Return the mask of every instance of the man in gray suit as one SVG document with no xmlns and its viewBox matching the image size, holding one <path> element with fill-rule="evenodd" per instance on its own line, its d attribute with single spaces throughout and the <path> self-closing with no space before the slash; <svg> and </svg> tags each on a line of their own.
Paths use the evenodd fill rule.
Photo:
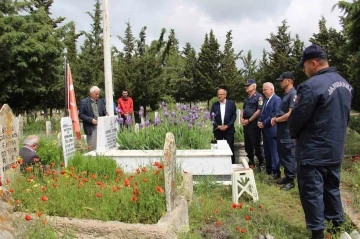
<svg viewBox="0 0 360 239">
<path fill-rule="evenodd" d="M 85 133 L 87 137 L 87 142 L 89 151 L 96 149 L 97 141 L 97 131 L 98 117 L 104 116 L 108 115 L 106 111 L 105 104 L 103 100 L 99 99 L 100 93 L 100 89 L 96 86 L 92 86 L 90 89 L 89 96 L 82 100 L 81 100 L 79 108 L 79 117 L 83 122 L 83 126 Z"/>
<path fill-rule="evenodd" d="M 41 161 L 40 157 L 37 155 L 36 151 L 38 150 L 39 146 L 39 142 L 40 140 L 38 136 L 34 135 L 30 135 L 25 138 L 25 139 L 22 147 L 19 152 L 19 156 L 21 156 L 23 161 L 23 166 L 32 165 L 37 164 L 35 163 L 40 163 Z"/>
</svg>

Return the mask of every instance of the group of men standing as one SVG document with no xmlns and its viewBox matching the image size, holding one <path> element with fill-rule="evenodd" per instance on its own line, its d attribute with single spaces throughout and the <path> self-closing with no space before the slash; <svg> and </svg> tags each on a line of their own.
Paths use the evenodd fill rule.
<svg viewBox="0 0 360 239">
<path fill-rule="evenodd" d="M 300 199 L 304 211 L 307 228 L 312 234 L 311 239 L 324 239 L 325 220 L 333 222 L 329 232 L 336 233 L 345 220 L 340 195 L 340 169 L 344 154 L 346 131 L 350 116 L 351 101 L 354 94 L 354 89 L 343 77 L 339 75 L 334 67 L 329 67 L 326 54 L 319 45 L 313 44 L 304 50 L 302 57 L 298 65 L 302 69 L 309 79 L 298 85 L 296 91 L 294 87 L 295 78 L 291 72 L 284 72 L 277 80 L 285 93 L 282 99 L 275 94 L 274 86 L 270 81 L 263 84 L 263 95 L 258 92 L 255 79 L 249 79 L 245 84 L 245 89 L 248 95 L 241 114 L 241 123 L 244 129 L 245 149 L 251 167 L 255 167 L 255 155 L 259 161 L 257 167 L 259 171 L 264 171 L 273 177 L 283 190 L 289 190 L 295 187 L 294 179 L 297 178 Z M 234 132 L 234 123 L 236 119 L 236 107 L 234 102 L 226 99 L 226 90 L 220 88 L 217 93 L 219 101 L 213 104 L 211 111 L 214 116 L 213 120 L 214 132 L 216 139 L 226 139 L 233 152 Z M 285 177 L 281 179 L 280 164 L 284 167 Z M 264 155 L 262 150 L 261 133 L 263 137 Z M 232 157 L 232 161 L 234 164 L 236 158 Z"/>
<path fill-rule="evenodd" d="M 263 83 L 263 92 L 264 96 L 257 91 L 257 85 L 255 79 L 249 79 L 245 84 L 245 89 L 248 95 L 247 99 L 245 100 L 241 116 L 241 122 L 244 128 L 245 150 L 249 159 L 249 164 L 253 169 L 255 166 L 254 155 L 259 161 L 257 167 L 259 171 L 265 170 L 267 174 L 278 180 L 277 183 L 283 186 L 280 188 L 284 190 L 289 190 L 295 187 L 294 180 L 296 172 L 295 153 L 295 146 L 290 134 L 287 122 L 291 111 L 295 104 L 296 92 L 294 85 L 295 78 L 291 72 L 284 72 L 277 80 L 285 93 L 282 99 L 275 94 L 274 85 L 270 82 Z M 281 179 L 280 164 L 284 167 L 284 171 L 285 177 Z M 261 141 L 261 133 L 263 136 L 264 156 Z"/>
</svg>

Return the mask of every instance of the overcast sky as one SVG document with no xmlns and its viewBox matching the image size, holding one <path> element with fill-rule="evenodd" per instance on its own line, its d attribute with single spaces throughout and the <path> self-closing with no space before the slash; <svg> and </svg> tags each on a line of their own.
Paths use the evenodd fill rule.
<svg viewBox="0 0 360 239">
<path fill-rule="evenodd" d="M 203 42 L 205 34 L 212 28 L 221 46 L 224 45 L 226 32 L 232 29 L 235 52 L 252 50 L 254 58 L 261 58 L 263 48 L 269 49 L 270 45 L 265 40 L 272 32 L 276 33 L 278 27 L 285 18 L 288 22 L 292 35 L 299 34 L 301 39 L 308 45 L 308 40 L 314 32 L 318 32 L 318 22 L 322 15 L 327 19 L 327 26 L 341 29 L 339 21 L 340 11 L 336 9 L 332 11 L 332 6 L 339 0 L 108 0 L 110 9 L 111 43 L 122 50 L 122 46 L 117 36 L 124 36 L 125 22 L 130 21 L 133 30 L 133 34 L 137 37 L 142 27 L 147 25 L 147 43 L 154 39 L 158 39 L 162 28 L 169 30 L 173 28 L 182 47 L 188 41 L 198 50 Z M 55 0 L 51 11 L 54 17 L 61 16 L 66 17 L 67 21 L 75 21 L 78 30 L 90 30 L 92 21 L 86 12 L 93 12 L 95 0 Z"/>
</svg>

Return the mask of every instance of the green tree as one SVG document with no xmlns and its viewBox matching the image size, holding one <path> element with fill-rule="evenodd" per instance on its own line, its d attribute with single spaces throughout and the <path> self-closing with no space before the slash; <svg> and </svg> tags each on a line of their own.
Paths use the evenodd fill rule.
<svg viewBox="0 0 360 239">
<path fill-rule="evenodd" d="M 77 78 L 78 84 L 74 86 L 79 99 L 80 98 L 85 97 L 88 93 L 89 88 L 93 85 L 97 85 L 104 91 L 104 59 L 103 50 L 104 52 L 103 43 L 103 34 L 100 3 L 100 0 L 95 0 L 94 9 L 94 13 L 87 12 L 93 21 L 91 25 L 92 29 L 90 33 L 84 32 L 85 38 L 84 44 L 80 47 L 80 51 L 78 59 L 78 67 Z"/>
<path fill-rule="evenodd" d="M 217 87 L 226 87 L 221 83 L 220 72 L 221 60 L 222 54 L 220 50 L 220 46 L 212 30 L 211 29 L 210 33 L 205 35 L 204 42 L 201 47 L 198 58 L 197 71 L 197 75 L 195 79 L 195 86 L 197 90 L 198 94 L 197 100 L 204 101 L 204 100 L 208 101 L 208 106 L 211 98 L 215 96 Z"/>
<path fill-rule="evenodd" d="M 226 39 L 224 49 L 222 55 L 220 69 L 221 80 L 224 86 L 228 91 L 228 97 L 234 100 L 240 99 L 239 96 L 242 89 L 241 84 L 245 82 L 240 78 L 236 65 L 236 60 L 238 60 L 241 53 L 235 55 L 235 51 L 233 47 L 232 38 L 232 31 L 228 31 L 226 35 Z"/>
<path fill-rule="evenodd" d="M 360 0 L 354 0 L 351 2 L 344 1 L 340 1 L 332 8 L 338 7 L 343 13 L 341 20 L 344 30 L 346 38 L 345 50 L 345 54 L 347 54 L 349 59 L 349 65 L 347 73 L 348 73 L 350 83 L 354 88 L 354 95 L 353 99 L 352 106 L 355 110 L 360 111 L 360 62 Z"/>
</svg>

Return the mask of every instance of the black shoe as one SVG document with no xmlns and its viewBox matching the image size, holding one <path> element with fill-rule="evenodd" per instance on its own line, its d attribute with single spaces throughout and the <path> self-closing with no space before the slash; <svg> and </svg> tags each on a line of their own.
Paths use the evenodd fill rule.
<svg viewBox="0 0 360 239">
<path fill-rule="evenodd" d="M 283 185 L 287 184 L 288 183 L 288 179 L 285 177 L 286 178 L 282 178 L 276 181 L 276 184 Z"/>
<path fill-rule="evenodd" d="M 324 231 L 322 230 L 318 230 L 320 231 L 312 231 L 312 235 L 311 239 L 325 239 Z"/>
<path fill-rule="evenodd" d="M 290 190 L 295 187 L 295 186 L 294 182 L 290 182 L 292 181 L 289 182 L 280 188 L 282 190 L 286 191 Z"/>
<path fill-rule="evenodd" d="M 275 180 L 279 179 L 282 177 L 278 174 L 272 174 L 271 177 Z"/>
</svg>

